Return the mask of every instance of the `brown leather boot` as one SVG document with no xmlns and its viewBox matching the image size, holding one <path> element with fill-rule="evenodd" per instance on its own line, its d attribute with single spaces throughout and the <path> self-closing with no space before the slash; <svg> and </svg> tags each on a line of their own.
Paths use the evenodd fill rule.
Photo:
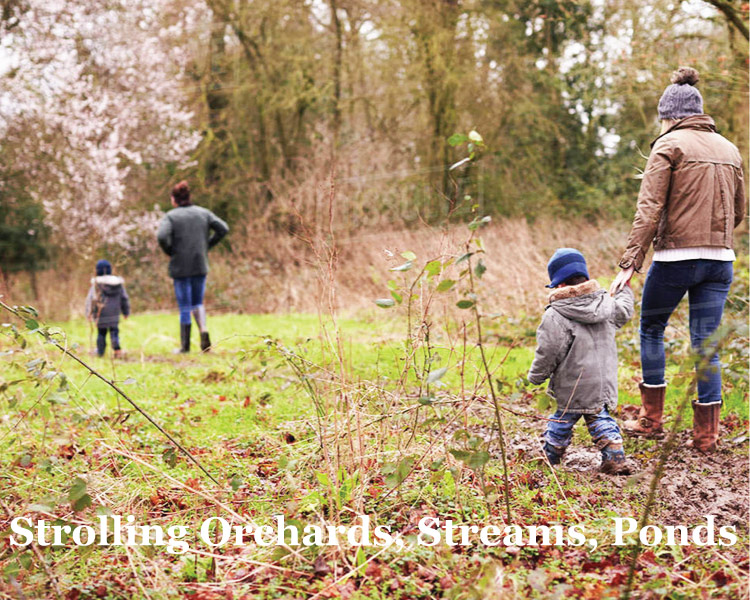
<svg viewBox="0 0 750 600">
<path fill-rule="evenodd" d="M 661 437 L 663 434 L 662 421 L 666 388 L 666 384 L 659 386 L 650 386 L 641 382 L 639 385 L 641 396 L 642 405 L 637 419 L 623 422 L 623 428 L 626 433 L 631 436 L 644 437 Z"/>
<path fill-rule="evenodd" d="M 718 445 L 718 439 L 721 403 L 722 402 L 704 403 L 693 402 L 693 441 L 687 445 L 704 453 L 712 452 L 716 450 Z"/>
</svg>

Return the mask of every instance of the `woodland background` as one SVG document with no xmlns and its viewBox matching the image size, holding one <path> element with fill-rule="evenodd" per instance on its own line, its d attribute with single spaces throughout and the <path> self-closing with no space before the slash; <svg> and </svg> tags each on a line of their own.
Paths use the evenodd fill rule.
<svg viewBox="0 0 750 600">
<path fill-rule="evenodd" d="M 690 64 L 701 72 L 700 91 L 721 132 L 748 154 L 748 4 L 726 0 L 580 0 L 0 0 L 0 395 L 0 598 L 200 600 L 258 599 L 429 600 L 748 598 L 748 530 L 748 240 L 746 223 L 737 229 L 735 277 L 719 333 L 723 383 L 720 450 L 708 457 L 690 450 L 694 377 L 686 302 L 672 315 L 667 333 L 666 440 L 624 439 L 633 477 L 600 475 L 600 456 L 581 422 L 561 468 L 549 469 L 538 443 L 553 407 L 543 388 L 526 381 L 546 290 L 546 261 L 557 246 L 578 246 L 586 255 L 592 276 L 606 286 L 622 251 L 650 143 L 658 132 L 656 104 L 675 67 Z M 98 514 L 133 515 L 138 523 L 199 527 L 216 514 L 237 523 L 268 523 L 279 512 L 299 524 L 351 525 L 355 515 L 368 514 L 409 541 L 421 516 L 439 516 L 463 524 L 580 525 L 601 543 L 596 552 L 558 546 L 422 548 L 380 554 L 348 547 L 210 549 L 201 547 L 179 558 L 154 547 L 11 547 L 7 533 L 14 516 L 41 516 L 59 523 L 93 523 Z M 230 222 L 230 237 L 212 252 L 207 298 L 212 351 L 174 355 L 178 326 L 171 283 L 154 235 L 174 182 L 188 179 L 196 200 Z M 134 314 L 120 325 L 124 356 L 92 357 L 94 327 L 81 316 L 95 261 L 104 256 L 126 280 Z M 659 526 L 704 524 L 707 514 L 738 529 L 734 547 L 613 544 L 610 516 L 631 516 Z M 638 315 L 619 331 L 619 420 L 635 417 L 640 405 Z M 636 276 L 632 288 L 640 299 L 643 276 Z"/>
<path fill-rule="evenodd" d="M 384 250 L 432 250 L 436 230 L 450 233 L 451 224 L 470 220 L 472 210 L 495 218 L 489 238 L 510 270 L 513 289 L 500 290 L 511 298 L 543 283 L 543 264 L 556 243 L 571 239 L 589 251 L 598 269 L 613 270 L 635 205 L 639 174 L 657 131 L 656 105 L 673 69 L 684 64 L 698 68 L 706 108 L 721 131 L 748 157 L 748 3 L 727 1 L 417 0 L 76 0 L 4 0 L 0 17 L 0 252 L 1 286 L 17 300 L 33 302 L 49 317 L 62 318 L 79 313 L 95 260 L 106 255 L 127 278 L 137 311 L 173 305 L 164 260 L 155 247 L 154 230 L 162 211 L 169 209 L 169 188 L 183 177 L 192 184 L 195 200 L 229 221 L 232 235 L 213 256 L 212 299 L 215 308 L 230 311 L 308 310 L 315 304 L 315 239 L 334 245 L 344 304 L 362 305 L 381 284 L 371 265 L 385 264 Z M 449 173 L 447 167 L 467 154 L 451 135 L 477 130 L 486 144 L 481 161 Z"/>
</svg>

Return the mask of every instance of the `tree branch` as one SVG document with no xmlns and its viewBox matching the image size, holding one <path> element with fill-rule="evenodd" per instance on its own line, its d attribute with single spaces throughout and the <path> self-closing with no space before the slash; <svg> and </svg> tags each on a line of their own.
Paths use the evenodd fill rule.
<svg viewBox="0 0 750 600">
<path fill-rule="evenodd" d="M 720 11 L 735 28 L 743 35 L 746 40 L 750 40 L 750 35 L 748 27 L 743 18 L 738 12 L 736 8 L 729 2 L 724 0 L 704 0 L 706 1 Z"/>
</svg>

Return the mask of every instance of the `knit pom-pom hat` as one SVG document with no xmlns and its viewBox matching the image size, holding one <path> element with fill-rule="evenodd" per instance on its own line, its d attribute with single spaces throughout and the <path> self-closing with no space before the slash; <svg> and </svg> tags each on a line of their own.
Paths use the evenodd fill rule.
<svg viewBox="0 0 750 600">
<path fill-rule="evenodd" d="M 699 73 L 692 67 L 681 67 L 671 75 L 672 84 L 667 86 L 658 103 L 658 115 L 660 120 L 678 120 L 693 115 L 703 114 L 703 100 L 701 94 L 695 86 L 699 79 Z"/>
</svg>

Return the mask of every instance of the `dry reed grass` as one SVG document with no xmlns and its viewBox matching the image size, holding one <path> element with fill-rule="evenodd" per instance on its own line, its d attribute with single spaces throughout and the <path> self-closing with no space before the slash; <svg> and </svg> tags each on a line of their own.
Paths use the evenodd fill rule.
<svg viewBox="0 0 750 600">
<path fill-rule="evenodd" d="M 586 254 L 592 278 L 613 276 L 627 231 L 628 223 L 593 224 L 583 221 L 538 220 L 532 224 L 523 219 L 496 220 L 481 231 L 487 253 L 485 260 L 488 268 L 482 283 L 484 312 L 516 313 L 536 311 L 545 304 L 546 262 L 556 247 L 576 246 Z M 320 280 L 320 266 L 310 245 L 299 237 L 250 229 L 234 235 L 232 252 L 213 252 L 206 303 L 213 312 L 317 312 L 326 282 Z M 441 256 L 460 255 L 468 232 L 464 225 L 453 225 L 441 228 L 426 227 L 349 235 L 335 239 L 338 310 L 356 311 L 373 306 L 373 299 L 387 295 L 386 282 L 400 275 L 387 270 L 403 261 L 400 252 L 413 251 L 420 262 Z M 6 295 L 13 304 L 34 304 L 46 318 L 61 320 L 81 315 L 94 265 L 60 259 L 60 267 L 37 274 L 39 297 L 34 299 L 28 275 L 13 277 Z M 134 311 L 175 310 L 171 282 L 166 273 L 166 259 L 154 250 L 134 263 L 121 265 L 116 271 L 125 276 Z"/>
</svg>

